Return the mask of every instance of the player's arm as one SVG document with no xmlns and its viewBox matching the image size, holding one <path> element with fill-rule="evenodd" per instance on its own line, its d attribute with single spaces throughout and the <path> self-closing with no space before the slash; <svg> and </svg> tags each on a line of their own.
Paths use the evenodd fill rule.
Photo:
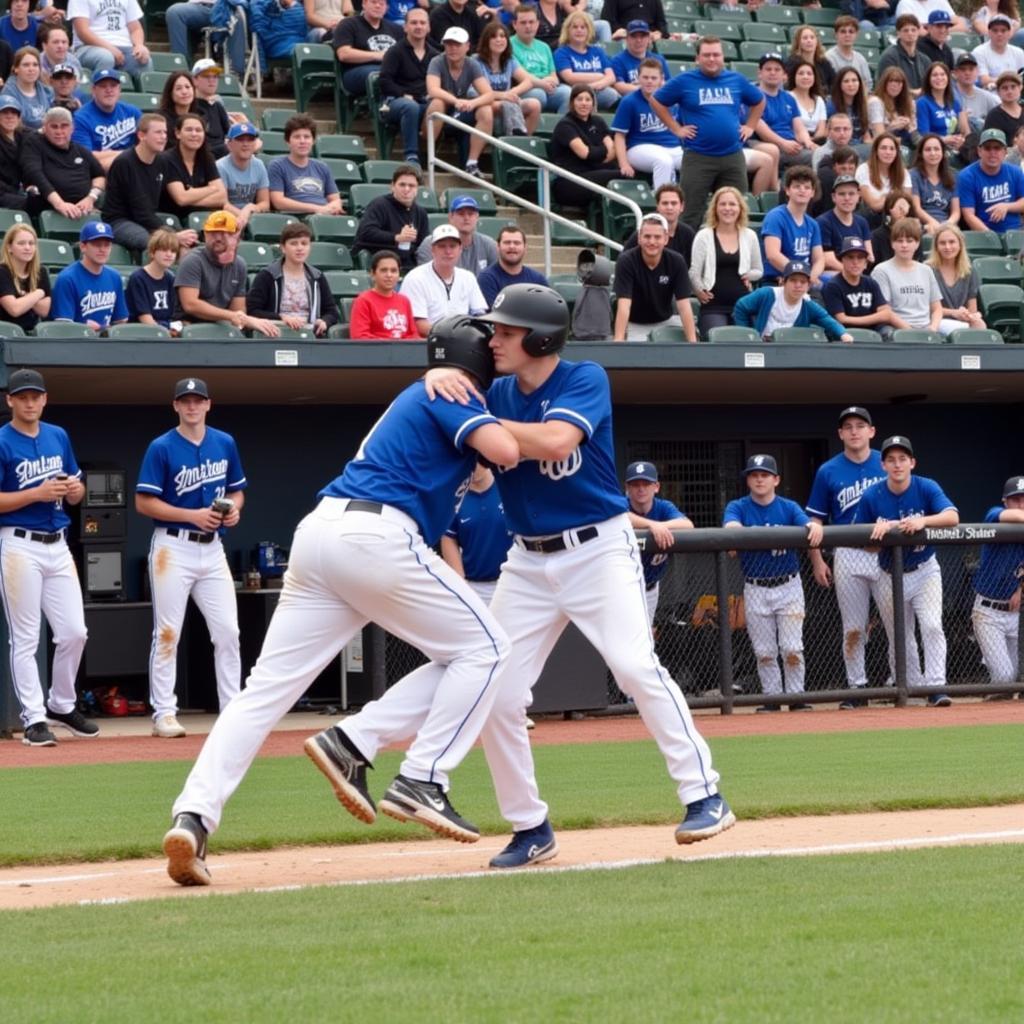
<svg viewBox="0 0 1024 1024">
<path fill-rule="evenodd" d="M 832 584 L 832 576 L 831 571 L 821 552 L 819 547 L 815 546 L 808 549 L 808 554 L 810 559 L 815 580 L 820 586 L 827 587 Z M 822 526 L 823 522 L 820 518 L 812 516 L 809 521 Z"/>
<path fill-rule="evenodd" d="M 1024 523 L 1024 509 L 1009 508 L 1005 508 L 1000 511 L 998 518 L 998 522 L 1009 523 Z"/>
<path fill-rule="evenodd" d="M 976 215 L 974 206 L 964 206 L 961 201 L 961 214 L 967 228 L 973 230 L 988 231 L 986 224 Z"/>
<path fill-rule="evenodd" d="M 506 420 L 499 423 L 489 422 L 478 427 L 469 434 L 466 443 L 493 464 L 502 467 L 514 467 L 520 461 L 521 447 L 515 434 L 509 429 Z"/>
<path fill-rule="evenodd" d="M 194 509 L 181 508 L 170 504 L 155 495 L 137 492 L 135 496 L 135 509 L 140 515 L 169 522 L 177 522 L 196 525 L 201 531 L 213 533 L 223 524 L 221 515 L 215 512 L 209 507 Z"/>
<path fill-rule="evenodd" d="M 73 481 L 69 478 L 60 481 L 55 477 L 49 477 L 36 487 L 15 491 L 0 491 L 0 514 L 11 512 L 38 502 L 48 503 L 64 500 L 67 496 Z"/>
<path fill-rule="evenodd" d="M 782 246 L 781 237 L 772 235 L 763 235 L 765 257 L 768 263 L 778 271 L 783 271 L 788 261 L 787 257 L 782 251 Z"/>
<path fill-rule="evenodd" d="M 677 300 L 677 307 L 683 328 L 684 336 L 689 343 L 697 343 L 698 340 L 696 327 L 693 316 L 692 308 L 689 301 L 689 297 L 685 297 Z"/>
<path fill-rule="evenodd" d="M 957 508 L 949 507 L 937 513 L 911 516 L 901 520 L 896 524 L 900 532 L 907 534 L 911 534 L 927 528 L 955 526 L 959 524 L 959 514 Z"/>
<path fill-rule="evenodd" d="M 507 420 L 500 420 L 501 425 L 509 431 L 518 443 L 521 458 L 556 462 L 566 460 L 584 440 L 584 433 L 582 429 L 564 420 L 553 419 L 540 423 L 523 423 Z"/>
<path fill-rule="evenodd" d="M 456 539 L 446 535 L 441 537 L 440 546 L 440 550 L 443 560 L 460 576 L 464 578 L 465 574 L 463 562 L 461 556 L 461 551 Z"/>
<path fill-rule="evenodd" d="M 235 526 L 239 523 L 241 511 L 245 503 L 245 492 L 241 490 L 227 492 L 225 498 L 231 501 L 234 507 L 230 512 L 225 514 L 222 518 L 221 525 L 230 528 Z"/>
<path fill-rule="evenodd" d="M 622 342 L 626 341 L 627 327 L 633 299 L 621 296 L 617 298 L 615 321 L 613 335 L 613 341 L 618 342 Z"/>
</svg>

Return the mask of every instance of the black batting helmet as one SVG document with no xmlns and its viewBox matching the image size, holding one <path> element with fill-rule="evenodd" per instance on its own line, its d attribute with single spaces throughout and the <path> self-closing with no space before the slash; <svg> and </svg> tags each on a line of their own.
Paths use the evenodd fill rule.
<svg viewBox="0 0 1024 1024">
<path fill-rule="evenodd" d="M 495 299 L 491 312 L 479 318 L 490 323 L 526 328 L 527 332 L 523 340 L 523 348 L 530 356 L 540 357 L 556 353 L 563 347 L 568 337 L 570 322 L 569 308 L 565 300 L 552 288 L 534 284 L 513 284 L 504 288 Z"/>
<path fill-rule="evenodd" d="M 479 319 L 463 315 L 443 318 L 433 325 L 427 338 L 428 366 L 452 366 L 465 370 L 475 378 L 483 389 L 488 388 L 494 379 L 494 357 L 488 345 L 494 329 Z"/>
</svg>

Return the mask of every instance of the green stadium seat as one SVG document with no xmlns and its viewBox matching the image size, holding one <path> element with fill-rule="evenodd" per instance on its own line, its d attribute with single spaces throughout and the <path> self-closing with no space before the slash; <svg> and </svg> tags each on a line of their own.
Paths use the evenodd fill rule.
<svg viewBox="0 0 1024 1024">
<path fill-rule="evenodd" d="M 370 278 L 366 272 L 357 270 L 352 271 L 325 270 L 325 276 L 329 287 L 333 296 L 337 299 L 357 296 L 370 287 Z"/>
<path fill-rule="evenodd" d="M 756 64 L 764 53 L 772 51 L 776 49 L 776 43 L 753 40 L 740 43 L 739 48 L 739 56 L 741 60 L 754 63 Z"/>
<path fill-rule="evenodd" d="M 186 325 L 182 329 L 180 336 L 181 340 L 245 340 L 243 333 L 232 325 L 220 322 L 211 322 Z"/>
<path fill-rule="evenodd" d="M 218 91 L 218 95 L 222 97 L 229 97 L 238 98 L 243 96 L 242 85 L 241 80 L 235 75 L 223 75 L 219 77 Z"/>
<path fill-rule="evenodd" d="M 249 99 L 243 96 L 235 96 L 221 93 L 221 99 L 226 110 L 230 113 L 242 113 L 250 123 L 256 124 L 257 120 L 255 109 Z"/>
<path fill-rule="evenodd" d="M 92 340 L 97 339 L 97 335 L 88 325 L 67 321 L 45 321 L 37 324 L 34 331 L 35 337 L 78 339 L 85 338 Z"/>
<path fill-rule="evenodd" d="M 299 112 L 304 112 L 313 99 L 323 94 L 333 97 L 335 81 L 340 73 L 334 51 L 328 44 L 301 43 L 294 47 L 291 55 L 293 83 L 296 99 L 296 107 Z"/>
<path fill-rule="evenodd" d="M 385 183 L 389 185 L 396 170 L 405 164 L 401 160 L 392 160 L 373 159 L 365 161 L 363 165 L 363 174 L 367 183 Z"/>
<path fill-rule="evenodd" d="M 339 158 L 351 160 L 361 164 L 367 160 L 367 154 L 363 138 L 359 135 L 332 135 L 321 135 L 317 140 L 316 147 L 316 155 L 321 158 Z"/>
<path fill-rule="evenodd" d="M 416 203 L 429 213 L 438 211 L 442 209 L 441 203 L 435 191 L 425 186 L 420 186 L 417 192 Z"/>
<path fill-rule="evenodd" d="M 360 164 L 353 160 L 331 157 L 323 160 L 334 180 L 339 192 L 347 203 L 353 186 L 364 182 L 363 174 Z"/>
<path fill-rule="evenodd" d="M 351 205 L 351 213 L 358 216 L 373 199 L 383 195 L 389 195 L 391 191 L 390 185 L 378 182 L 374 183 L 353 184 L 350 191 Z"/>
<path fill-rule="evenodd" d="M 334 325 L 327 331 L 327 338 L 331 340 L 351 340 L 350 330 L 347 322 Z"/>
<path fill-rule="evenodd" d="M 660 326 L 649 332 L 647 338 L 648 341 L 654 343 L 686 343 L 685 333 L 681 327 L 671 326 Z"/>
<path fill-rule="evenodd" d="M 158 93 L 153 93 L 129 91 L 122 91 L 120 101 L 128 105 L 134 106 L 144 113 L 156 111 L 159 105 L 160 97 Z"/>
<path fill-rule="evenodd" d="M 366 94 L 358 96 L 348 92 L 344 85 L 341 73 L 336 73 L 335 78 L 334 98 L 336 119 L 340 132 L 348 133 L 355 119 L 360 113 L 368 115 L 370 111 L 370 102 L 371 88 L 367 86 Z M 380 72 L 374 72 L 375 76 Z"/>
<path fill-rule="evenodd" d="M 961 329 L 951 333 L 946 340 L 953 344 L 975 346 L 997 344 L 1004 344 L 1004 338 L 998 331 L 991 329 Z"/>
<path fill-rule="evenodd" d="M 245 261 L 248 270 L 257 270 L 267 266 L 279 256 L 276 247 L 263 242 L 249 241 L 238 242 L 237 255 Z"/>
<path fill-rule="evenodd" d="M 182 54 L 156 51 L 150 50 L 151 63 L 154 71 L 170 73 L 177 71 L 190 71 L 190 64 Z M 147 1 L 147 9 L 156 5 Z"/>
<path fill-rule="evenodd" d="M 40 262 L 49 271 L 59 271 L 74 261 L 74 254 L 71 243 L 63 240 L 40 237 L 38 241 L 38 251 Z"/>
<path fill-rule="evenodd" d="M 310 264 L 322 270 L 351 270 L 353 266 L 352 256 L 346 245 L 328 241 L 314 241 L 311 245 L 308 260 Z"/>
<path fill-rule="evenodd" d="M 719 21 L 699 20 L 694 23 L 693 31 L 700 36 L 711 35 L 738 43 L 749 37 L 744 34 L 746 24 L 737 20 L 725 20 Z M 662 52 L 662 44 L 659 40 L 657 47 L 658 51 Z"/>
<path fill-rule="evenodd" d="M 739 326 L 722 326 L 711 328 L 708 333 L 707 341 L 711 343 L 735 343 L 751 345 L 758 345 L 762 343 L 761 337 L 754 328 Z"/>
<path fill-rule="evenodd" d="M 539 171 L 537 166 L 521 158 L 516 154 L 494 148 L 492 152 L 494 164 L 495 183 L 508 191 L 517 192 L 521 187 L 529 198 L 535 198 Z M 548 145 L 545 139 L 535 136 L 521 137 L 506 136 L 501 140 L 523 153 L 527 153 L 540 159 L 548 159 Z"/>
<path fill-rule="evenodd" d="M 0 339 L 22 338 L 26 336 L 24 331 L 19 325 L 5 321 L 0 321 Z"/>
<path fill-rule="evenodd" d="M 77 244 L 82 227 L 86 224 L 100 220 L 100 214 L 96 211 L 84 217 L 74 219 L 65 217 L 54 210 L 44 210 L 39 214 L 40 234 L 44 238 L 61 240 Z"/>
<path fill-rule="evenodd" d="M 392 144 L 399 134 L 397 126 L 383 120 L 379 111 L 382 99 L 378 73 L 370 74 L 367 84 L 367 92 L 370 116 L 373 126 L 375 140 L 379 157 L 385 159 L 390 157 Z"/>
<path fill-rule="evenodd" d="M 998 233 L 988 231 L 966 230 L 963 234 L 968 253 L 973 257 L 992 255 L 1002 255 L 1005 251 L 1002 238 Z"/>
<path fill-rule="evenodd" d="M 168 80 L 172 72 L 152 70 L 150 71 L 142 72 L 140 76 L 140 90 L 145 93 L 160 95 L 167 80 Z"/>
<path fill-rule="evenodd" d="M 752 23 L 741 25 L 741 41 L 769 43 L 778 47 L 788 47 L 788 35 L 785 26 L 777 24 Z"/>
<path fill-rule="evenodd" d="M 628 237 L 636 228 L 636 217 L 629 208 L 606 197 L 602 197 L 602 212 L 606 235 L 617 241 L 621 241 Z M 643 213 L 655 209 L 654 196 L 650 186 L 642 179 L 614 179 L 608 183 L 609 190 L 621 194 L 637 203 Z"/>
<path fill-rule="evenodd" d="M 944 340 L 943 336 L 937 332 L 925 329 L 897 329 L 893 335 L 893 342 L 903 344 L 942 344 Z"/>
<path fill-rule="evenodd" d="M 803 23 L 817 27 L 828 27 L 833 28 L 835 20 L 839 15 L 836 10 L 824 8 L 805 8 L 802 9 Z"/>
<path fill-rule="evenodd" d="M 773 23 L 789 25 L 794 25 L 802 23 L 801 10 L 797 7 L 780 5 L 771 6 L 765 5 L 757 9 L 756 20 L 761 23 Z"/>
<path fill-rule="evenodd" d="M 973 266 L 978 275 L 980 283 L 998 283 L 1021 284 L 1022 278 L 1022 264 L 1017 258 L 1009 256 L 984 256 L 973 260 Z"/>
<path fill-rule="evenodd" d="M 298 216 L 282 213 L 255 213 L 250 216 L 245 233 L 245 238 L 252 241 L 278 243 L 282 229 L 289 223 L 294 223 L 299 220 Z"/>
<path fill-rule="evenodd" d="M 157 212 L 155 215 L 162 223 L 167 228 L 176 232 L 182 230 L 182 226 L 181 222 L 177 216 L 169 213 Z"/>
<path fill-rule="evenodd" d="M 824 331 L 817 327 L 787 327 L 776 330 L 772 336 L 773 343 L 781 344 L 796 343 L 804 344 L 813 343 L 826 343 L 828 339 Z"/>
<path fill-rule="evenodd" d="M 10 209 L 0 208 L 0 236 L 13 226 L 22 224 L 32 227 L 31 217 L 25 211 Z"/>
<path fill-rule="evenodd" d="M 156 324 L 130 323 L 114 325 L 107 330 L 106 336 L 113 340 L 162 340 L 171 338 L 170 332 L 165 328 Z"/>
<path fill-rule="evenodd" d="M 846 333 L 850 334 L 855 343 L 882 343 L 885 341 L 880 333 L 868 328 L 854 328 L 846 327 Z"/>
<path fill-rule="evenodd" d="M 477 231 L 481 234 L 491 238 L 496 241 L 501 231 L 507 226 L 516 222 L 503 217 L 480 217 L 477 226 Z"/>
<path fill-rule="evenodd" d="M 1010 256 L 1019 258 L 1024 250 L 1024 229 L 1013 229 L 1006 232 L 1003 236 L 1006 254 Z"/>
<path fill-rule="evenodd" d="M 730 68 L 740 74 L 750 82 L 756 83 L 758 79 L 759 67 L 755 61 L 731 61 Z"/>
<path fill-rule="evenodd" d="M 296 112 L 292 109 L 269 108 L 263 111 L 261 118 L 261 124 L 264 131 L 283 131 L 286 123 Z"/>
<path fill-rule="evenodd" d="M 354 241 L 359 222 L 354 216 L 346 215 L 309 215 L 305 221 L 313 233 L 314 240 L 331 242 L 349 245 Z"/>
<path fill-rule="evenodd" d="M 697 43 L 689 41 L 659 40 L 656 45 L 657 51 L 667 59 L 682 60 L 692 60 L 696 58 L 697 50 Z"/>
<path fill-rule="evenodd" d="M 261 136 L 262 146 L 260 151 L 262 155 L 272 157 L 282 155 L 287 155 L 290 151 L 284 136 L 284 132 L 272 131 L 262 131 Z"/>
<path fill-rule="evenodd" d="M 1019 342 L 1022 338 L 1022 307 L 1024 307 L 1024 290 L 1017 284 L 981 284 L 978 295 L 980 311 L 988 327 L 997 331 L 1008 341 Z"/>
</svg>

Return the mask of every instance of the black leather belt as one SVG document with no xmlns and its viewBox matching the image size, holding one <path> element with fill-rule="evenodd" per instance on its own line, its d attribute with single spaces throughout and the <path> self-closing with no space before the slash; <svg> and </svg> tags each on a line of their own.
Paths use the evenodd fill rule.
<svg viewBox="0 0 1024 1024">
<path fill-rule="evenodd" d="M 358 511 L 375 514 L 381 514 L 384 507 L 382 503 L 350 498 L 345 511 Z"/>
<path fill-rule="evenodd" d="M 983 607 L 989 608 L 1000 611 L 1007 612 L 1011 610 L 1011 601 L 1000 601 L 982 597 L 979 594 L 980 599 L 979 603 Z"/>
<path fill-rule="evenodd" d="M 904 567 L 903 571 L 904 575 L 915 572 L 929 561 L 931 560 L 929 559 L 924 562 L 922 562 L 910 567 Z M 887 574 L 892 575 L 892 568 L 888 569 L 883 569 Z"/>
<path fill-rule="evenodd" d="M 210 544 L 215 540 L 217 535 L 213 533 L 206 533 L 194 531 L 188 531 L 173 527 L 167 527 L 166 532 L 169 536 L 176 537 L 180 537 L 189 541 L 201 544 Z"/>
<path fill-rule="evenodd" d="M 660 581 L 654 581 L 654 582 L 646 584 L 645 589 L 649 592 L 656 588 Z"/>
<path fill-rule="evenodd" d="M 27 539 L 44 544 L 54 544 L 64 539 L 64 532 L 60 531 L 52 533 L 43 533 L 28 531 L 21 528 L 14 528 L 14 536 L 20 538 Z"/>
<path fill-rule="evenodd" d="M 793 579 L 797 575 L 794 573 L 791 574 L 767 578 L 750 578 L 746 582 L 755 586 L 767 588 L 776 588 L 783 585 Z"/>
<path fill-rule="evenodd" d="M 526 550 L 537 553 L 554 553 L 566 550 L 569 546 L 562 535 L 540 539 L 531 539 L 519 537 L 518 541 Z M 591 526 L 574 532 L 577 544 L 583 544 L 598 536 L 598 528 Z"/>
</svg>

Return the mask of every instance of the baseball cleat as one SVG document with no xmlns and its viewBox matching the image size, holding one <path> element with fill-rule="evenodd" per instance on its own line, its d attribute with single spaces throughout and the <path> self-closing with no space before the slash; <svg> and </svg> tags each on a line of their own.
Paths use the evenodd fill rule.
<svg viewBox="0 0 1024 1024">
<path fill-rule="evenodd" d="M 161 738 L 180 738 L 186 736 L 186 730 L 180 724 L 174 714 L 167 714 L 155 719 L 152 730 L 152 735 Z"/>
<path fill-rule="evenodd" d="M 181 886 L 205 886 L 211 884 L 212 879 L 205 862 L 207 843 L 207 831 L 203 826 L 198 815 L 188 812 L 176 815 L 172 828 L 165 835 L 163 841 L 163 850 L 168 859 L 167 872 L 171 879 Z"/>
<path fill-rule="evenodd" d="M 558 852 L 558 846 L 550 823 L 546 819 L 541 825 L 532 829 L 516 832 L 507 846 L 490 860 L 489 866 L 498 869 L 513 869 L 541 863 L 554 858 Z"/>
<path fill-rule="evenodd" d="M 792 712 L 809 711 L 813 710 L 812 704 L 800 702 L 802 703 L 794 703 L 789 706 L 789 710 Z"/>
<path fill-rule="evenodd" d="M 688 844 L 710 838 L 732 827 L 737 820 L 722 795 L 716 794 L 687 805 L 685 818 L 676 830 L 675 835 L 678 844 Z"/>
<path fill-rule="evenodd" d="M 868 706 L 868 701 L 863 698 L 853 698 L 851 697 L 841 702 L 838 709 L 842 711 L 850 710 L 854 710 Z"/>
<path fill-rule="evenodd" d="M 930 707 L 946 707 L 951 706 L 952 700 L 947 694 L 941 693 L 928 695 L 927 704 Z"/>
<path fill-rule="evenodd" d="M 354 817 L 368 824 L 374 823 L 376 819 L 376 808 L 368 790 L 366 779 L 366 768 L 371 766 L 355 749 L 338 727 L 334 726 L 307 739 L 304 744 L 304 751 L 331 784 L 337 799 Z"/>
<path fill-rule="evenodd" d="M 773 704 L 771 705 L 764 705 L 756 707 L 756 713 L 773 713 L 782 711 L 781 705 Z"/>
<path fill-rule="evenodd" d="M 62 726 L 76 736 L 89 738 L 98 735 L 99 727 L 93 722 L 89 720 L 76 709 L 68 713 L 57 713 L 47 708 L 47 724 Z"/>
<path fill-rule="evenodd" d="M 382 812 L 400 821 L 416 821 L 442 836 L 466 843 L 476 842 L 480 837 L 479 828 L 461 817 L 452 806 L 440 785 L 411 779 L 399 774 L 383 796 L 380 806 Z"/>
<path fill-rule="evenodd" d="M 22 741 L 24 745 L 44 747 L 57 746 L 57 740 L 45 722 L 37 722 L 26 727 Z"/>
</svg>

